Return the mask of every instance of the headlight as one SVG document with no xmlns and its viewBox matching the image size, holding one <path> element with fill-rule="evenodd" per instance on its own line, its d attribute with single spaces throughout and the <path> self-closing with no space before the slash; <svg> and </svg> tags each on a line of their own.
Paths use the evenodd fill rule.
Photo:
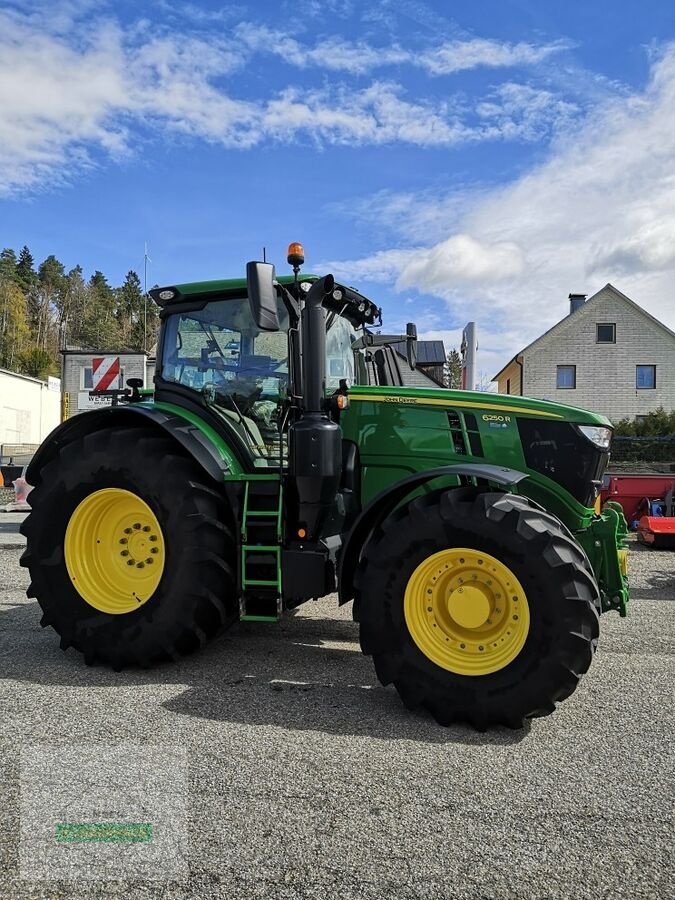
<svg viewBox="0 0 675 900">
<path fill-rule="evenodd" d="M 590 441 L 597 447 L 604 450 L 608 449 L 610 445 L 613 431 L 609 428 L 600 426 L 577 425 L 578 430 Z"/>
</svg>

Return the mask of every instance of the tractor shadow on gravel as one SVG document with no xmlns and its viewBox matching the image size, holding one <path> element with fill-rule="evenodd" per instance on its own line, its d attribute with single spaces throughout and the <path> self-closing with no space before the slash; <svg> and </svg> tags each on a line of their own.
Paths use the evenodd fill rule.
<svg viewBox="0 0 675 900">
<path fill-rule="evenodd" d="M 36 603 L 0 604 L 0 677 L 44 685 L 107 687 L 179 684 L 188 686 L 184 692 L 160 705 L 176 714 L 206 720 L 390 740 L 410 740 L 436 744 L 455 743 L 470 745 L 516 745 L 528 736 L 531 724 L 518 731 L 501 728 L 481 734 L 464 725 L 441 727 L 424 712 L 406 710 L 393 687 L 382 687 L 377 681 L 370 659 L 360 653 L 357 628 L 351 621 L 329 618 L 290 616 L 275 626 L 250 623 L 238 624 L 197 654 L 150 669 L 129 669 L 116 673 L 100 666 L 87 667 L 78 653 L 60 651 L 57 636 L 49 629 L 39 629 L 39 610 Z"/>
</svg>

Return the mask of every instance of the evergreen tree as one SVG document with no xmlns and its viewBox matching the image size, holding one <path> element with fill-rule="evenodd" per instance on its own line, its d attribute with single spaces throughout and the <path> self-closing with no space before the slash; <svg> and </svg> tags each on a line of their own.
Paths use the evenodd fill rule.
<svg viewBox="0 0 675 900">
<path fill-rule="evenodd" d="M 87 292 L 86 311 L 83 323 L 83 345 L 91 349 L 104 350 L 115 350 L 120 348 L 120 338 L 119 323 L 116 314 L 116 307 L 115 294 L 103 273 L 97 270 L 91 278 L 87 286 Z"/>
<path fill-rule="evenodd" d="M 17 281 L 17 259 L 15 251 L 10 248 L 5 248 L 0 253 L 0 282 Z"/>
<path fill-rule="evenodd" d="M 34 261 L 31 253 L 28 247 L 24 245 L 20 252 L 16 268 L 16 275 L 19 285 L 27 296 L 35 285 L 37 278 L 37 274 L 34 269 Z"/>
<path fill-rule="evenodd" d="M 84 280 L 82 267 L 77 265 L 66 274 L 66 288 L 60 313 L 60 343 L 62 348 L 71 347 L 82 347 L 87 343 L 83 336 L 83 330 L 87 309 L 87 303 L 89 295 L 88 288 Z"/>
<path fill-rule="evenodd" d="M 129 270 L 123 284 L 117 291 L 117 315 L 120 328 L 120 339 L 124 348 L 142 350 L 144 341 L 144 298 L 139 277 L 135 271 Z"/>
<path fill-rule="evenodd" d="M 461 356 L 455 347 L 447 354 L 445 370 L 445 387 L 457 389 L 462 387 L 462 363 Z"/>
</svg>

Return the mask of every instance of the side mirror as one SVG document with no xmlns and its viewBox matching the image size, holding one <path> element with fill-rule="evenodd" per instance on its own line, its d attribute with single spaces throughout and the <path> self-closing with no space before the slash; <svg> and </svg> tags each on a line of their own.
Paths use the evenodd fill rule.
<svg viewBox="0 0 675 900">
<path fill-rule="evenodd" d="M 407 323 L 406 328 L 406 352 L 408 364 L 413 371 L 416 367 L 417 359 L 417 331 L 415 323 Z"/>
<path fill-rule="evenodd" d="M 263 331 L 278 331 L 280 327 L 277 306 L 277 296 L 274 284 L 275 276 L 275 268 L 271 263 L 252 261 L 247 263 L 246 270 L 247 290 L 251 313 L 256 326 Z"/>
</svg>

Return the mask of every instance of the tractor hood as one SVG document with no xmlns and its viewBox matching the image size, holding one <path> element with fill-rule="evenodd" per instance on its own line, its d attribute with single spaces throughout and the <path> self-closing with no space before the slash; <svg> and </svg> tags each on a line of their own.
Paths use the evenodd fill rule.
<svg viewBox="0 0 675 900">
<path fill-rule="evenodd" d="M 611 422 L 604 416 L 584 409 L 543 400 L 519 396 L 485 392 L 439 389 L 408 388 L 385 386 L 353 386 L 350 390 L 350 401 L 358 403 L 367 401 L 405 406 L 447 407 L 449 409 L 472 409 L 486 414 L 505 415 L 522 415 L 586 425 L 593 425 L 612 428 Z"/>
</svg>

